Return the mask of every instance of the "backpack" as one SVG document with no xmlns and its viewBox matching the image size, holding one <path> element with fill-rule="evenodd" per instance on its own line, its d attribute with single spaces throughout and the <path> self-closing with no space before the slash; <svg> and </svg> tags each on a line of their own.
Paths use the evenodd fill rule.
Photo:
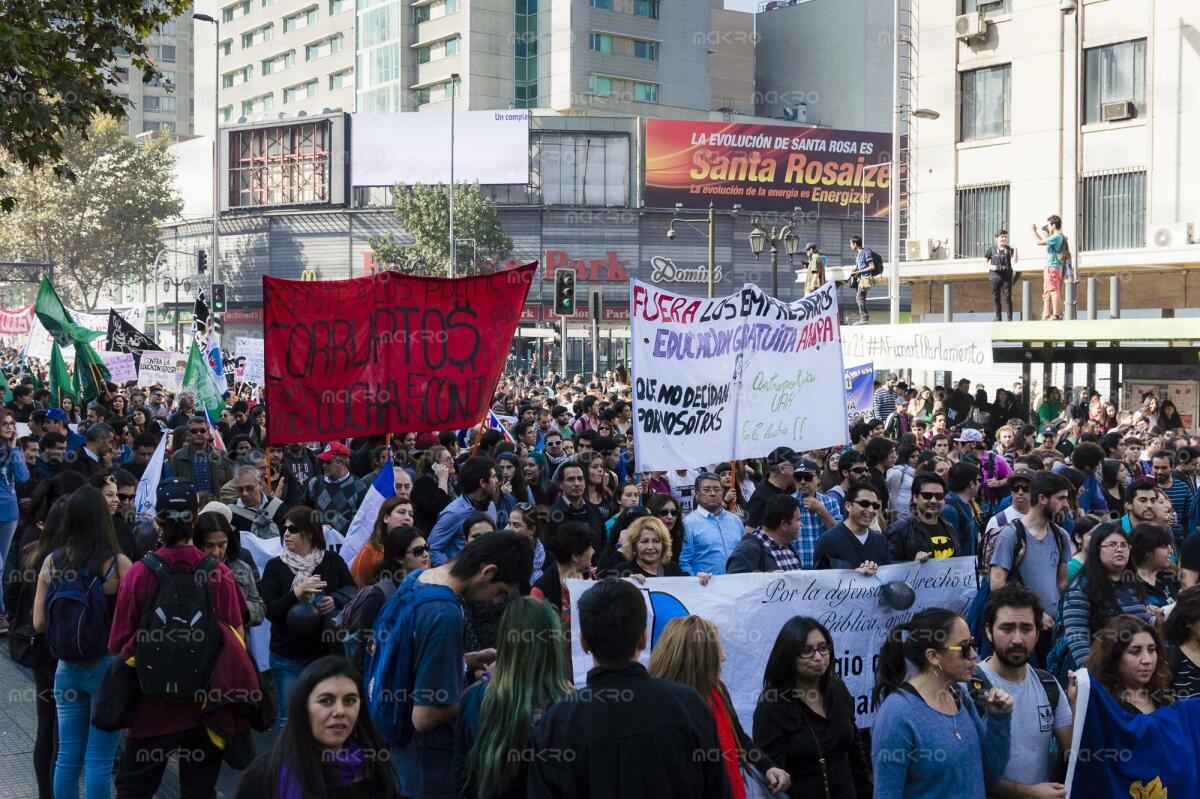
<svg viewBox="0 0 1200 799">
<path fill-rule="evenodd" d="M 969 691 L 982 717 L 985 717 L 986 709 L 982 696 L 993 687 L 989 678 L 979 665 L 976 665 L 973 670 L 971 679 L 968 683 Z M 1058 681 L 1050 672 L 1030 665 L 1029 667 L 1035 674 L 1042 686 L 1048 698 L 1052 713 L 1057 709 L 1062 689 Z"/>
<path fill-rule="evenodd" d="M 869 273 L 869 275 L 873 277 L 882 275 L 884 270 L 883 260 L 880 254 L 872 250 L 869 250 L 872 267 Z"/>
<path fill-rule="evenodd" d="M 45 602 L 46 612 L 46 642 L 51 653 L 60 661 L 81 663 L 93 661 L 106 654 L 110 627 L 109 604 L 103 588 L 106 581 L 86 570 L 63 572 L 59 564 L 61 552 L 57 550 L 51 554 L 51 579 Z M 109 575 L 116 566 L 115 559 Z"/>
<path fill-rule="evenodd" d="M 366 706 L 381 736 L 390 745 L 403 747 L 410 742 L 415 732 L 412 722 L 413 694 L 417 663 L 413 659 L 413 650 L 416 643 L 414 619 L 418 608 L 425 604 L 436 602 L 452 603 L 457 610 L 461 607 L 456 595 L 441 586 L 417 587 L 417 579 L 424 569 L 418 569 L 408 576 L 400 587 L 384 604 L 373 628 L 373 634 L 376 645 L 374 652 L 367 655 L 363 673 L 366 677 Z"/>
<path fill-rule="evenodd" d="M 1010 527 L 1016 531 L 1011 567 L 1009 571 L 1009 578 L 1018 584 L 1022 584 L 1019 572 L 1019 568 L 1024 559 L 1026 545 L 1025 530 L 1022 519 L 1018 518 L 989 534 L 985 533 L 984 540 L 977 563 L 977 567 L 986 579 L 990 572 L 992 556 L 1001 533 Z M 1065 532 L 1051 521 L 1049 530 L 1056 535 L 1059 545 L 1059 560 L 1056 567 L 1070 558 L 1065 554 L 1070 542 Z"/>
<path fill-rule="evenodd" d="M 140 561 L 158 581 L 155 594 L 144 610 L 135 637 L 135 664 L 143 694 L 147 696 L 193 701 L 197 693 L 206 690 L 220 651 L 221 635 L 208 587 L 219 564 L 213 556 L 206 556 L 192 569 L 169 568 L 156 553 L 148 553 Z"/>
<path fill-rule="evenodd" d="M 374 593 L 382 593 L 385 603 L 397 590 L 397 585 L 390 580 L 381 580 L 358 591 L 342 609 L 339 635 L 343 645 L 345 657 L 361 671 L 363 666 L 366 653 L 371 650 L 374 642 L 373 625 L 367 627 L 363 616 L 365 598 Z"/>
</svg>

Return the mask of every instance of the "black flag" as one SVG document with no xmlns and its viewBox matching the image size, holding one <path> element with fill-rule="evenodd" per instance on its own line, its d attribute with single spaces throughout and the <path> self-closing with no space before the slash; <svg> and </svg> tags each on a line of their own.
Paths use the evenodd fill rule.
<svg viewBox="0 0 1200 799">
<path fill-rule="evenodd" d="M 124 319 L 114 310 L 110 310 L 107 335 L 106 349 L 110 351 L 132 353 L 134 356 L 135 364 L 140 367 L 140 354 L 144 351 L 162 351 L 162 348 L 146 335 Z"/>
</svg>

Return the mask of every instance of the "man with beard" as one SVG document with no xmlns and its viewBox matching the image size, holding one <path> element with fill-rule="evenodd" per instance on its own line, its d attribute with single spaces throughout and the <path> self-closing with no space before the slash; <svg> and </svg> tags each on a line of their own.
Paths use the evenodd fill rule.
<svg viewBox="0 0 1200 799">
<path fill-rule="evenodd" d="M 892 563 L 911 561 L 923 563 L 931 558 L 942 559 L 964 554 L 953 529 L 941 516 L 946 496 L 946 482 L 933 472 L 919 472 L 914 478 L 912 486 L 912 497 L 914 513 L 889 527 L 885 535 L 889 544 L 889 556 Z"/>
<path fill-rule="evenodd" d="M 984 627 L 994 653 L 975 668 L 969 688 L 977 702 L 993 687 L 1001 688 L 1012 697 L 1011 753 L 1000 783 L 994 787 L 995 796 L 1066 797 L 1066 789 L 1061 780 L 1065 774 L 1061 758 L 1071 745 L 1072 715 L 1065 692 L 1050 673 L 1030 666 L 1028 662 L 1038 639 L 1038 619 L 1045 615 L 1036 594 L 1022 586 L 1011 584 L 992 592 L 983 610 Z M 1050 749 L 1051 739 L 1057 742 L 1057 757 Z"/>
<path fill-rule="evenodd" d="M 1124 498 L 1125 515 L 1121 519 L 1122 530 L 1130 536 L 1137 525 L 1145 523 L 1158 524 L 1158 514 L 1156 508 L 1157 493 L 1154 480 L 1146 478 L 1133 480 L 1125 489 Z"/>
</svg>

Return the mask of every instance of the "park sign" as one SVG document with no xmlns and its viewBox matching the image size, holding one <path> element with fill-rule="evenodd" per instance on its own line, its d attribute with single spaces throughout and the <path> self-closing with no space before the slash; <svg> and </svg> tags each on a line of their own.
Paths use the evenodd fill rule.
<svg viewBox="0 0 1200 799">
<path fill-rule="evenodd" d="M 264 276 L 264 357 L 269 441 L 273 444 L 329 440 L 397 432 L 431 432 L 477 425 L 490 407 L 494 389 L 505 364 L 518 321 L 538 266 L 536 262 L 515 269 L 458 279 L 412 276 L 390 271 L 343 281 L 293 281 Z"/>
<path fill-rule="evenodd" d="M 673 293 L 647 283 L 631 281 L 631 341 L 635 417 L 633 426 L 639 469 L 653 472 L 764 456 L 782 445 L 800 452 L 848 442 L 844 375 L 835 285 L 831 282 L 791 304 L 772 298 L 752 283 L 733 294 L 706 300 Z"/>
</svg>

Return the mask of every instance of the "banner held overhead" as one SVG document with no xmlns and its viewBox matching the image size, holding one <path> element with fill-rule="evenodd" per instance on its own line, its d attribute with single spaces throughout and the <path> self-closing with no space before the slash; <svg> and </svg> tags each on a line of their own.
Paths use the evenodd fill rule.
<svg viewBox="0 0 1200 799">
<path fill-rule="evenodd" d="M 993 368 L 992 323 L 956 322 L 940 324 L 866 325 L 841 328 L 844 356 L 851 362 L 873 361 L 876 368 L 917 368 L 972 373 Z"/>
</svg>

